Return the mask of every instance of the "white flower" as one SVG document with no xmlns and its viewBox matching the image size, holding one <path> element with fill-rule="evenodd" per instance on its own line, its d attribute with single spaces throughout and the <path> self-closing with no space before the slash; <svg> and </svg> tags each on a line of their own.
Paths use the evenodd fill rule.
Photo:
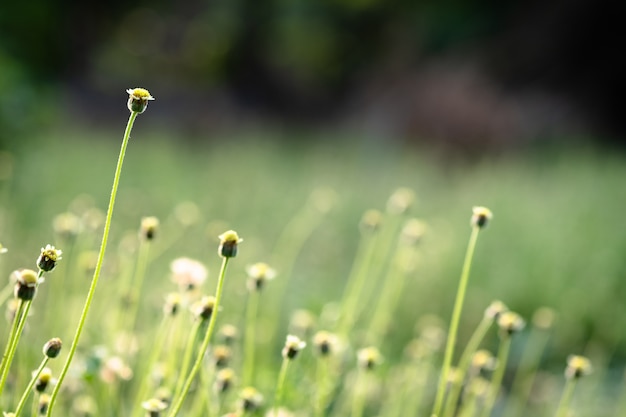
<svg viewBox="0 0 626 417">
<path fill-rule="evenodd" d="M 200 286 L 207 279 L 208 271 L 206 267 L 199 261 L 184 257 L 175 259 L 171 264 L 170 268 L 172 272 L 172 281 L 178 284 L 181 289 L 186 290 L 191 290 Z"/>
</svg>

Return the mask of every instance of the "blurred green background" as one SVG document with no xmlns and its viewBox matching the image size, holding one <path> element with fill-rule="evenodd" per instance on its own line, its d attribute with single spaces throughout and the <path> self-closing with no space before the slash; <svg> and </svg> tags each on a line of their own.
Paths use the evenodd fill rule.
<svg viewBox="0 0 626 417">
<path fill-rule="evenodd" d="M 317 187 L 332 187 L 338 194 L 338 205 L 315 230 L 299 255 L 284 308 L 288 311 L 304 306 L 318 312 L 327 301 L 339 301 L 359 237 L 358 222 L 366 208 L 384 209 L 386 199 L 399 185 L 415 189 L 419 201 L 411 213 L 429 223 L 420 266 L 399 308 L 394 336 L 399 350 L 414 332 L 415 319 L 429 312 L 448 319 L 469 231 L 468 223 L 472 205 L 485 205 L 495 213 L 494 221 L 480 238 L 460 338 L 466 341 L 488 302 L 499 298 L 528 319 L 539 306 L 555 308 L 559 320 L 548 353 L 548 366 L 559 371 L 569 353 L 593 352 L 619 370 L 626 355 L 624 340 L 626 252 L 623 212 L 626 195 L 623 143 L 626 130 L 621 112 L 623 63 L 616 58 L 619 26 L 612 2 L 552 2 L 324 0 L 273 1 L 218 0 L 203 2 L 3 2 L 0 6 L 0 242 L 10 250 L 0 258 L 2 275 L 18 267 L 30 267 L 41 246 L 54 241 L 52 218 L 69 208 L 76 196 L 87 194 L 104 210 L 127 112 L 125 88 L 146 87 L 157 98 L 139 119 L 129 147 L 113 230 L 115 246 L 126 233 L 135 233 L 141 216 L 154 215 L 166 220 L 181 201 L 192 201 L 200 207 L 203 221 L 172 245 L 150 268 L 161 284 L 167 280 L 169 261 L 183 255 L 204 259 L 215 269 L 216 224 L 236 228 L 245 241 L 241 249 L 240 277 L 246 264 L 270 258 L 284 228 Z M 231 278 L 231 294 L 243 294 L 244 284 Z M 153 310 L 165 290 L 154 288 Z M 242 310 L 224 310 L 231 319 Z"/>
</svg>

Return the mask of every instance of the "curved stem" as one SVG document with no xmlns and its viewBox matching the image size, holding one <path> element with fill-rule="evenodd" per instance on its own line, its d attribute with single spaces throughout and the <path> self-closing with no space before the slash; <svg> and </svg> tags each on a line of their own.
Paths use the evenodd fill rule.
<svg viewBox="0 0 626 417">
<path fill-rule="evenodd" d="M 46 416 L 50 417 L 59 391 L 74 356 L 86 319 L 88 312 L 92 302 L 102 266 L 106 249 L 115 202 L 120 179 L 123 162 L 130 135 L 135 119 L 139 113 L 135 112 L 131 112 L 124 135 L 119 155 L 110 197 L 98 259 L 88 293 L 76 331 L 65 363 L 59 376 L 58 381 L 52 393 Z"/>
<path fill-rule="evenodd" d="M 435 417 L 439 417 L 443 403 L 447 378 L 451 365 L 461 313 L 465 296 L 474 251 L 480 229 L 478 226 L 473 226 L 463 266 L 452 315 L 447 341 L 443 364 L 432 414 Z"/>
<path fill-rule="evenodd" d="M 13 342 L 19 326 L 19 322 L 25 307 L 25 302 L 20 299 L 18 308 L 17 308 L 11 329 L 9 335 L 3 356 L 2 361 L 0 368 L 0 394 L 2 393 L 6 380 L 6 376 L 8 373 L 8 368 L 10 368 L 10 361 L 9 359 L 12 348 Z"/>
<path fill-rule="evenodd" d="M 229 258 L 224 256 L 222 263 L 217 285 L 214 308 L 211 316 L 208 328 L 199 351 L 195 362 L 187 378 L 182 391 L 167 417 L 175 417 L 180 410 L 183 402 L 190 388 L 194 378 L 198 372 L 202 364 L 202 360 L 210 342 L 215 326 L 217 319 L 222 292 L 225 273 Z"/>
</svg>

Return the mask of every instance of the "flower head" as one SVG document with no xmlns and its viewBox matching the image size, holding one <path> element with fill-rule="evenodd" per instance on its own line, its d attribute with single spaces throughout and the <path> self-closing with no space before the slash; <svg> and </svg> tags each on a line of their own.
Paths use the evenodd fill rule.
<svg viewBox="0 0 626 417">
<path fill-rule="evenodd" d="M 320 356 L 327 356 L 333 353 L 336 349 L 337 343 L 338 345 L 337 337 L 333 334 L 326 331 L 318 331 L 313 338 L 313 344 L 317 351 Z"/>
<path fill-rule="evenodd" d="M 161 400 L 157 398 L 152 398 L 141 403 L 143 409 L 144 408 L 147 412 L 150 417 L 158 417 L 161 411 L 165 410 L 167 408 L 167 404 Z"/>
<path fill-rule="evenodd" d="M 567 366 L 565 371 L 565 375 L 567 379 L 577 379 L 583 376 L 591 374 L 593 370 L 591 363 L 589 359 L 585 357 L 577 355 L 570 355 L 567 360 Z"/>
<path fill-rule="evenodd" d="M 357 352 L 357 360 L 358 364 L 362 369 L 367 370 L 372 370 L 376 366 L 382 362 L 382 356 L 377 348 L 373 347 L 369 347 L 361 349 Z"/>
<path fill-rule="evenodd" d="M 61 339 L 57 338 L 52 338 L 54 339 L 51 339 L 44 345 L 43 350 L 44 355 L 45 355 L 50 358 L 56 358 L 60 352 L 61 351 L 62 343 Z"/>
<path fill-rule="evenodd" d="M 414 202 L 415 198 L 415 192 L 409 188 L 405 187 L 401 187 L 396 190 L 392 194 L 387 202 L 387 212 L 391 214 L 396 215 L 404 214 L 411 206 Z"/>
<path fill-rule="evenodd" d="M 208 275 L 208 269 L 199 261 L 184 257 L 173 260 L 170 265 L 170 269 L 172 273 L 172 281 L 178 284 L 181 289 L 187 291 L 192 290 L 200 286 L 206 279 Z"/>
<path fill-rule="evenodd" d="M 245 387 L 241 392 L 239 398 L 240 398 L 239 405 L 240 409 L 245 412 L 250 411 L 254 411 L 258 409 L 262 406 L 264 399 L 263 395 L 259 391 L 252 387 Z"/>
<path fill-rule="evenodd" d="M 244 240 L 239 238 L 238 233 L 232 230 L 229 230 L 218 236 L 220 240 L 220 244 L 218 250 L 218 254 L 222 257 L 227 258 L 233 257 L 237 256 L 238 244 Z"/>
<path fill-rule="evenodd" d="M 251 291 L 258 291 L 262 289 L 266 281 L 274 279 L 276 275 L 276 271 L 264 262 L 260 262 L 249 266 L 246 269 L 249 277 L 248 284 L 248 289 Z"/>
<path fill-rule="evenodd" d="M 296 336 L 292 335 L 287 335 L 286 342 L 282 351 L 283 358 L 291 360 L 295 358 L 299 351 L 300 351 L 306 347 L 306 343 Z"/>
<path fill-rule="evenodd" d="M 41 253 L 37 260 L 37 265 L 39 269 L 45 272 L 49 272 L 53 270 L 56 266 L 57 262 L 62 259 L 62 251 L 49 244 L 45 248 L 41 248 Z"/>
<path fill-rule="evenodd" d="M 140 237 L 146 240 L 153 240 L 157 231 L 159 226 L 159 222 L 158 218 L 153 216 L 152 216 L 142 218 L 141 222 L 140 231 Z"/>
<path fill-rule="evenodd" d="M 45 367 L 39 374 L 34 386 L 35 390 L 40 393 L 44 392 L 52 380 L 52 373 L 51 368 Z"/>
<path fill-rule="evenodd" d="M 129 95 L 128 104 L 127 102 L 128 108 L 131 112 L 139 113 L 140 114 L 144 112 L 147 107 L 149 101 L 155 99 L 151 95 L 148 90 L 141 88 L 136 88 L 132 89 L 127 89 L 126 91 Z"/>
<path fill-rule="evenodd" d="M 14 292 L 15 297 L 25 301 L 32 300 L 36 293 L 37 287 L 40 282 L 38 275 L 35 271 L 28 269 L 15 270 L 11 275 L 11 280 L 15 281 Z"/>
<path fill-rule="evenodd" d="M 230 368 L 225 368 L 219 370 L 216 375 L 215 379 L 214 386 L 215 391 L 219 393 L 223 393 L 227 391 L 231 388 L 235 381 L 235 372 Z"/>
<path fill-rule="evenodd" d="M 497 322 L 500 328 L 504 334 L 509 336 L 513 334 L 522 330 L 525 326 L 525 322 L 521 316 L 516 313 L 510 311 L 506 311 L 498 316 Z"/>
<path fill-rule="evenodd" d="M 470 222 L 471 226 L 481 229 L 487 226 L 488 222 L 492 219 L 493 215 L 491 211 L 488 208 L 480 206 L 474 206 L 473 209 L 473 214 Z"/>
</svg>

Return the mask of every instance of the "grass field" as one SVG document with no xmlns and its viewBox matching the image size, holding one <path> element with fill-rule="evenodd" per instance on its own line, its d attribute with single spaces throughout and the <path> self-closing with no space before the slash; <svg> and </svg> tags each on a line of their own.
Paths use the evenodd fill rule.
<svg viewBox="0 0 626 417">
<path fill-rule="evenodd" d="M 455 363 L 492 300 L 500 300 L 526 320 L 526 329 L 515 335 L 493 415 L 554 416 L 565 380 L 562 375 L 569 354 L 585 354 L 594 364 L 594 373 L 579 384 L 572 408 L 575 416 L 616 416 L 626 412 L 619 398 L 625 356 L 626 233 L 622 228 L 626 170 L 623 156 L 583 148 L 484 158 L 470 163 L 416 149 L 353 138 L 327 138 L 299 143 L 286 135 L 246 136 L 183 140 L 171 133 L 150 131 L 149 112 L 139 120 L 129 144 L 102 275 L 75 361 L 55 413 L 67 415 L 142 415 L 141 398 L 135 398 L 142 384 L 154 372 L 148 359 L 163 320 L 162 305 L 167 294 L 178 289 L 171 280 L 170 263 L 181 256 L 198 259 L 210 269 L 201 293 L 213 294 L 220 265 L 217 235 L 232 228 L 243 238 L 238 256 L 230 261 L 217 327 L 232 322 L 242 334 L 232 349 L 232 365 L 238 381 L 231 393 L 189 396 L 184 415 L 221 415 L 235 410 L 244 372 L 246 313 L 250 306 L 246 267 L 262 260 L 277 270 L 277 276 L 260 294 L 256 322 L 253 385 L 266 397 L 261 411 L 240 411 L 238 415 L 271 412 L 281 360 L 281 350 L 287 333 L 296 333 L 309 344 L 290 367 L 283 404 L 298 415 L 367 416 L 430 415 L 443 348 L 435 348 L 424 364 L 407 354 L 406 346 L 435 325 L 447 330 L 471 227 L 469 223 L 473 205 L 487 206 L 495 216 L 478 240 L 454 356 Z M 105 211 L 119 147 L 118 132 L 85 132 L 41 134 L 15 144 L 0 166 L 0 242 L 9 252 L 0 255 L 0 273 L 5 277 L 18 268 L 34 268 L 39 249 L 49 243 L 63 250 L 63 258 L 38 291 L 0 402 L 4 411 L 13 410 L 40 358 L 41 347 L 49 338 L 60 337 L 69 348 L 90 281 L 90 260 L 100 244 L 101 229 L 85 227 L 73 240 L 61 237 L 53 228 L 54 217 L 69 210 L 84 219 Z M 359 253 L 364 237 L 358 228 L 362 215 L 371 208 L 383 213 L 356 308 L 344 338 L 342 356 L 321 376 L 311 337 L 317 329 L 336 330 L 336 313 L 345 307 L 344 289 Z M 377 344 L 385 361 L 363 379 L 355 370 L 354 353 L 370 342 L 371 323 L 382 310 L 391 318 Z M 193 321 L 184 316 L 171 329 L 167 348 L 180 354 L 163 354 L 169 367 L 160 381 L 175 391 L 177 374 Z M 392 264 L 401 223 L 414 216 L 426 222 L 424 235 L 407 263 Z M 140 221 L 144 216 L 156 216 L 161 224 L 141 274 Z M 413 189 L 417 198 L 406 214 L 387 213 L 387 199 L 399 186 Z M 133 370 L 133 378 L 103 378 L 103 370 L 111 357 L 119 357 Z M 544 306 L 555 313 L 554 327 L 542 334 L 532 323 L 533 314 Z M 293 314 L 304 308 L 316 319 L 313 329 L 294 329 Z M 399 297 L 377 309 L 387 280 L 399 280 Z M 215 372 L 208 364 L 191 390 L 197 394 L 210 385 Z M 495 354 L 500 347 L 498 332 L 492 328 L 481 345 Z M 138 351 L 118 345 L 123 334 L 135 337 Z M 321 386 L 330 391 L 323 412 L 317 411 Z M 534 389 L 527 404 L 518 387 L 533 383 Z M 11 321 L 0 326 L 3 350 Z M 54 375 L 60 369 L 65 355 L 50 363 Z M 480 394 L 466 394 L 466 401 L 481 402 Z M 133 286 L 140 274 L 146 276 L 139 288 Z M 539 360 L 540 372 L 528 363 Z M 424 397 L 413 405 L 417 392 Z"/>
</svg>

